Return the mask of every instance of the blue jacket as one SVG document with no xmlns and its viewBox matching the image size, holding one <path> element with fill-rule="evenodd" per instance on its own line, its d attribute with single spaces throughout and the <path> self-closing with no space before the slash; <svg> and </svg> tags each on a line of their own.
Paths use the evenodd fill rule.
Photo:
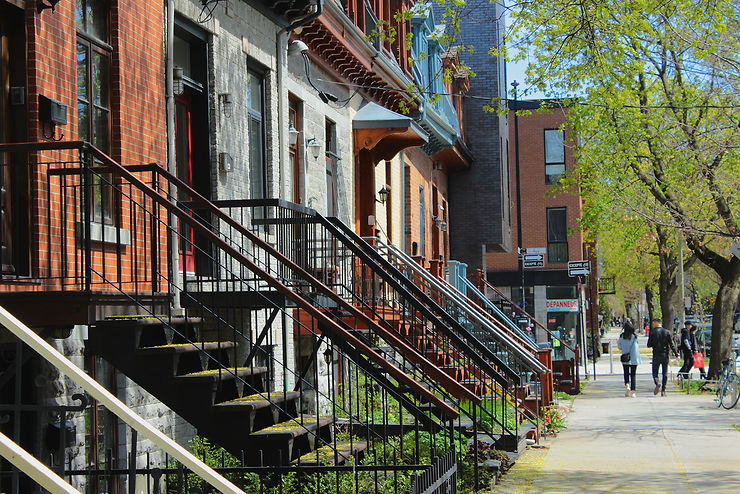
<svg viewBox="0 0 740 494">
<path fill-rule="evenodd" d="M 630 354 L 630 360 L 628 365 L 638 365 L 642 363 L 642 362 L 639 350 L 639 344 L 637 340 L 637 336 L 635 335 L 630 339 L 626 339 L 620 334 L 617 345 L 623 354 Z"/>
</svg>

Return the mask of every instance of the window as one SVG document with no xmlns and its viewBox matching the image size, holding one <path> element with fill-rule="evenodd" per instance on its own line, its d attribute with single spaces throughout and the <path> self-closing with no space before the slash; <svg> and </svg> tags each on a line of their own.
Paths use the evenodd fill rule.
<svg viewBox="0 0 740 494">
<path fill-rule="evenodd" d="M 289 126 L 298 132 L 295 143 L 289 143 L 289 155 L 291 166 L 290 185 L 289 198 L 295 203 L 301 203 L 302 194 L 301 185 L 301 172 L 300 145 L 301 137 L 303 136 L 302 121 L 300 117 L 302 104 L 300 100 L 289 94 Z"/>
<path fill-rule="evenodd" d="M 264 89 L 264 75 L 250 70 L 248 74 L 247 95 L 248 117 L 249 149 L 250 183 L 250 199 L 262 199 L 267 196 L 265 148 Z"/>
<path fill-rule="evenodd" d="M 111 49 L 108 44 L 110 31 L 108 2 L 104 0 L 77 0 L 76 5 L 77 46 L 78 134 L 80 139 L 91 143 L 105 153 L 110 154 L 110 81 Z M 110 175 L 101 175 L 94 178 L 92 204 L 92 220 L 109 224 L 113 222 L 113 196 L 111 188 L 107 185 L 110 181 Z"/>
<path fill-rule="evenodd" d="M 564 263 L 568 261 L 567 222 L 567 217 L 566 208 L 547 208 L 547 241 L 548 263 Z"/>
<path fill-rule="evenodd" d="M 558 183 L 560 179 L 565 172 L 565 157 L 564 136 L 563 131 L 552 129 L 548 129 L 544 131 L 545 149 L 545 180 L 546 184 L 554 184 Z"/>
<path fill-rule="evenodd" d="M 89 407 L 84 411 L 85 435 L 85 465 L 95 469 L 104 470 L 109 467 L 115 469 L 118 465 L 118 428 L 119 424 L 116 416 L 96 400 L 92 399 Z M 85 352 L 84 359 L 84 370 L 94 379 L 113 394 L 117 394 L 116 380 L 117 376 L 115 369 L 104 360 L 98 356 Z M 121 491 L 115 477 L 111 475 L 91 476 L 85 490 L 86 493 L 109 492 L 113 494 Z M 111 454 L 111 465 L 107 464 L 109 450 Z"/>
<path fill-rule="evenodd" d="M 420 254 L 423 258 L 425 255 L 425 200 L 424 187 L 419 185 L 419 211 L 420 217 L 419 217 L 420 247 Z"/>
<path fill-rule="evenodd" d="M 339 158 L 337 154 L 336 131 L 336 124 L 327 118 L 325 121 L 325 138 L 326 176 L 327 198 L 327 208 L 326 212 L 328 216 L 336 216 L 336 199 L 337 179 L 336 175 L 337 165 Z"/>
</svg>

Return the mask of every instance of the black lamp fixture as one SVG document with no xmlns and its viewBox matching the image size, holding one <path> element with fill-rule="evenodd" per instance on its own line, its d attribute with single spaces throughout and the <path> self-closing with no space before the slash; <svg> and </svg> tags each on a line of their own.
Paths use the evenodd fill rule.
<svg viewBox="0 0 740 494">
<path fill-rule="evenodd" d="M 43 12 L 43 11 L 47 9 L 51 9 L 53 13 L 55 10 L 55 6 L 61 1 L 59 0 L 47 0 L 48 4 L 43 0 L 37 0 L 36 4 L 37 10 L 39 14 Z"/>
<path fill-rule="evenodd" d="M 333 355 L 333 350 L 328 345 L 326 349 L 323 353 L 324 360 L 327 365 L 330 365 L 332 361 Z"/>
<path fill-rule="evenodd" d="M 391 191 L 390 186 L 386 184 L 378 191 L 378 197 L 375 201 L 383 205 L 385 203 Z"/>
</svg>

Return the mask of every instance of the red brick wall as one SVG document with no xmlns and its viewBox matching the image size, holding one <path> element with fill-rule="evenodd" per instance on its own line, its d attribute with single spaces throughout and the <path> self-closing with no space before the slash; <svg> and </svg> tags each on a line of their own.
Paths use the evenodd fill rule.
<svg viewBox="0 0 740 494">
<path fill-rule="evenodd" d="M 583 239 L 577 225 L 581 210 L 581 198 L 576 194 L 559 194 L 553 197 L 547 194 L 552 187 L 545 182 L 544 129 L 558 129 L 565 121 L 564 110 L 556 109 L 546 113 L 539 113 L 535 111 L 528 115 L 520 115 L 518 119 L 522 209 L 522 241 L 523 247 L 547 247 L 547 227 L 546 208 L 553 207 L 566 207 L 569 231 L 568 246 L 570 260 L 583 260 Z M 512 240 L 512 253 L 488 253 L 486 257 L 487 270 L 518 270 L 517 243 L 516 188 L 515 157 L 514 115 L 511 111 L 509 115 L 510 169 Z M 570 129 L 566 128 L 564 132 L 566 170 L 571 171 L 575 165 Z M 568 265 L 563 263 L 549 264 L 545 255 L 545 269 L 564 269 Z"/>
<path fill-rule="evenodd" d="M 113 50 L 111 73 L 111 156 L 123 165 L 157 162 L 166 163 L 166 140 L 164 38 L 164 12 L 161 3 L 129 0 L 111 0 L 111 46 Z M 36 12 L 35 2 L 26 2 L 26 31 L 28 135 L 30 141 L 48 140 L 42 135 L 49 132 L 48 124 L 43 130 L 38 118 L 38 98 L 40 94 L 59 101 L 67 106 L 67 125 L 57 126 L 57 138 L 63 134 L 63 141 L 78 140 L 75 1 L 65 1 L 57 3 L 55 11 L 46 10 L 40 14 Z M 38 163 L 31 178 L 32 210 L 32 265 L 34 273 L 47 274 L 51 262 L 53 274 L 58 274 L 61 267 L 59 252 L 61 238 L 74 239 L 74 223 L 69 217 L 63 222 L 60 215 L 49 214 L 60 207 L 59 180 L 49 181 L 46 163 L 64 161 L 76 162 L 77 152 L 55 151 L 28 159 Z M 121 209 L 121 227 L 133 231 L 133 221 L 128 215 L 130 210 L 124 197 Z M 124 276 L 131 273 L 124 261 L 122 271 Z M 66 247 L 70 255 L 78 254 L 70 244 Z M 69 204 L 78 199 L 68 192 Z M 124 255 L 130 255 L 132 247 L 128 247 Z M 163 236 L 161 245 L 166 246 Z"/>
<path fill-rule="evenodd" d="M 405 182 L 406 186 L 405 197 L 405 206 L 406 216 L 405 221 L 406 249 L 407 253 L 412 254 L 412 242 L 420 242 L 420 220 L 419 187 L 424 186 L 425 206 L 425 212 L 424 225 L 425 261 L 432 260 L 432 256 L 435 251 L 433 243 L 433 230 L 439 230 L 436 241 L 439 254 L 444 256 L 445 262 L 449 257 L 449 248 L 445 249 L 445 245 L 449 245 L 448 235 L 449 231 L 443 232 L 437 227 L 431 216 L 443 214 L 439 207 L 434 211 L 433 193 L 435 186 L 437 191 L 437 205 L 444 204 L 446 209 L 450 207 L 447 199 L 448 189 L 447 174 L 442 170 L 433 170 L 433 161 L 417 147 L 405 150 Z M 449 211 L 445 210 L 444 215 L 449 219 Z M 417 253 L 421 254 L 421 244 Z"/>
</svg>

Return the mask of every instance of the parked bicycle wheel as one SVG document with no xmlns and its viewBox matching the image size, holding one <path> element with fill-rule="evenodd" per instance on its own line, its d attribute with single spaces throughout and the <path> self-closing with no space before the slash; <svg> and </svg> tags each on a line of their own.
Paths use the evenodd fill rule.
<svg viewBox="0 0 740 494">
<path fill-rule="evenodd" d="M 740 396 L 738 386 L 738 375 L 733 373 L 728 376 L 728 378 L 722 398 L 721 402 L 722 406 L 726 409 L 730 409 L 734 407 L 737 403 Z"/>
</svg>

